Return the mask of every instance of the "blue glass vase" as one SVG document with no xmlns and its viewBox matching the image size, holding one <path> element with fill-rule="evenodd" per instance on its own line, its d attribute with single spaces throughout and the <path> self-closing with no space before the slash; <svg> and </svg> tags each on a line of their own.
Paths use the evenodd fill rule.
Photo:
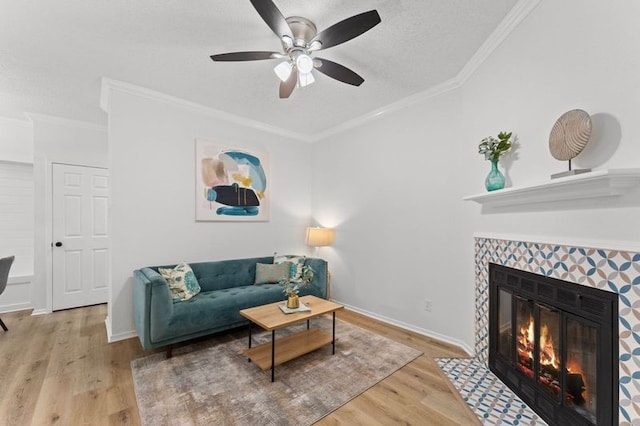
<svg viewBox="0 0 640 426">
<path fill-rule="evenodd" d="M 498 166 L 498 160 L 493 160 L 492 158 L 491 163 L 491 170 L 487 176 L 485 180 L 485 186 L 488 191 L 492 191 L 496 190 L 503 189 L 505 185 L 505 178 L 503 174 L 499 171 Z"/>
</svg>

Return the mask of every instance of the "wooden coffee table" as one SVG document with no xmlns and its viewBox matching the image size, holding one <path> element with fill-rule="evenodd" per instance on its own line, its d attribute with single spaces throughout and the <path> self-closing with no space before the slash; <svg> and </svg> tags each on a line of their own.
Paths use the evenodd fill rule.
<svg viewBox="0 0 640 426">
<path fill-rule="evenodd" d="M 288 314 L 283 313 L 279 305 L 287 302 L 283 301 L 242 310 L 240 314 L 249 320 L 249 348 L 242 352 L 259 367 L 263 370 L 271 369 L 271 382 L 275 381 L 275 366 L 313 351 L 330 343 L 332 344 L 332 354 L 335 354 L 335 323 L 336 311 L 344 308 L 343 306 L 314 296 L 302 296 L 299 301 L 312 308 L 310 312 L 299 312 Z M 333 320 L 331 335 L 317 328 L 310 328 L 310 319 L 332 312 Z M 271 331 L 271 341 L 252 348 L 252 324 L 256 324 L 265 330 Z M 276 330 L 298 323 L 307 320 L 307 329 L 300 332 L 277 339 L 275 337 Z"/>
</svg>

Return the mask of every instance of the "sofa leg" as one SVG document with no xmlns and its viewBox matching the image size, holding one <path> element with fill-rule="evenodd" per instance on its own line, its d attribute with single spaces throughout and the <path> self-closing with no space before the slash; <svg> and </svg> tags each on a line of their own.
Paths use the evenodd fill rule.
<svg viewBox="0 0 640 426">
<path fill-rule="evenodd" d="M 171 358 L 172 356 L 173 345 L 168 345 L 166 352 L 166 358 Z"/>
</svg>

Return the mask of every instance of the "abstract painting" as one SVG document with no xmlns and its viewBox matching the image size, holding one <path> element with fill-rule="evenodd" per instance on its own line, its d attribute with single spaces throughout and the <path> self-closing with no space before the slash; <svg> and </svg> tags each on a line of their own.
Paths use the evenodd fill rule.
<svg viewBox="0 0 640 426">
<path fill-rule="evenodd" d="M 268 158 L 266 153 L 249 152 L 242 149 L 224 147 L 213 142 L 202 140 L 196 140 L 196 221 L 269 221 L 269 215 Z"/>
</svg>

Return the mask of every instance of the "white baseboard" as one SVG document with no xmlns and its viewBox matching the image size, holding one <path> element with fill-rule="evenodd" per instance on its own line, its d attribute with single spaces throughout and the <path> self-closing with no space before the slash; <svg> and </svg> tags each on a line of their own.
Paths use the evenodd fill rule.
<svg viewBox="0 0 640 426">
<path fill-rule="evenodd" d="M 34 309 L 31 315 L 34 316 L 47 314 L 52 313 L 45 308 L 41 308 L 43 309 Z"/>
<path fill-rule="evenodd" d="M 410 324 L 380 315 L 333 299 L 334 303 L 338 303 L 355 312 L 380 321 L 386 323 L 447 343 L 460 348 L 466 352 L 468 356 L 473 356 L 474 350 L 462 341 L 430 330 L 414 326 Z M 136 337 L 138 336 L 135 330 L 121 333 L 116 335 L 112 334 L 110 327 L 110 322 L 107 316 L 105 323 L 108 342 L 111 343 Z"/>
<path fill-rule="evenodd" d="M 7 286 L 16 285 L 20 285 L 31 284 L 33 280 L 33 275 L 28 275 L 26 276 L 12 276 L 8 277 Z"/>
<path fill-rule="evenodd" d="M 7 281 L 6 290 L 0 299 L 0 313 L 7 313 L 30 309 L 33 309 L 33 303 L 31 298 L 33 275 L 26 275 L 24 276 L 9 276 Z"/>
<path fill-rule="evenodd" d="M 137 333 L 134 330 L 117 334 L 114 335 L 111 330 L 109 318 L 107 316 L 105 319 L 105 324 L 107 336 L 108 343 L 111 343 L 132 338 L 137 337 Z"/>
<path fill-rule="evenodd" d="M 374 313 L 348 304 L 333 299 L 334 302 L 342 305 L 346 308 L 353 311 L 371 318 L 423 335 L 431 338 L 436 339 L 460 348 L 466 352 L 469 356 L 473 356 L 474 350 L 465 343 L 457 339 L 426 329 L 422 328 Z"/>
<path fill-rule="evenodd" d="M 25 310 L 29 309 L 33 309 L 33 307 L 30 303 L 27 302 L 23 303 L 16 303 L 12 304 L 4 305 L 0 307 L 0 313 L 7 313 Z"/>
</svg>

